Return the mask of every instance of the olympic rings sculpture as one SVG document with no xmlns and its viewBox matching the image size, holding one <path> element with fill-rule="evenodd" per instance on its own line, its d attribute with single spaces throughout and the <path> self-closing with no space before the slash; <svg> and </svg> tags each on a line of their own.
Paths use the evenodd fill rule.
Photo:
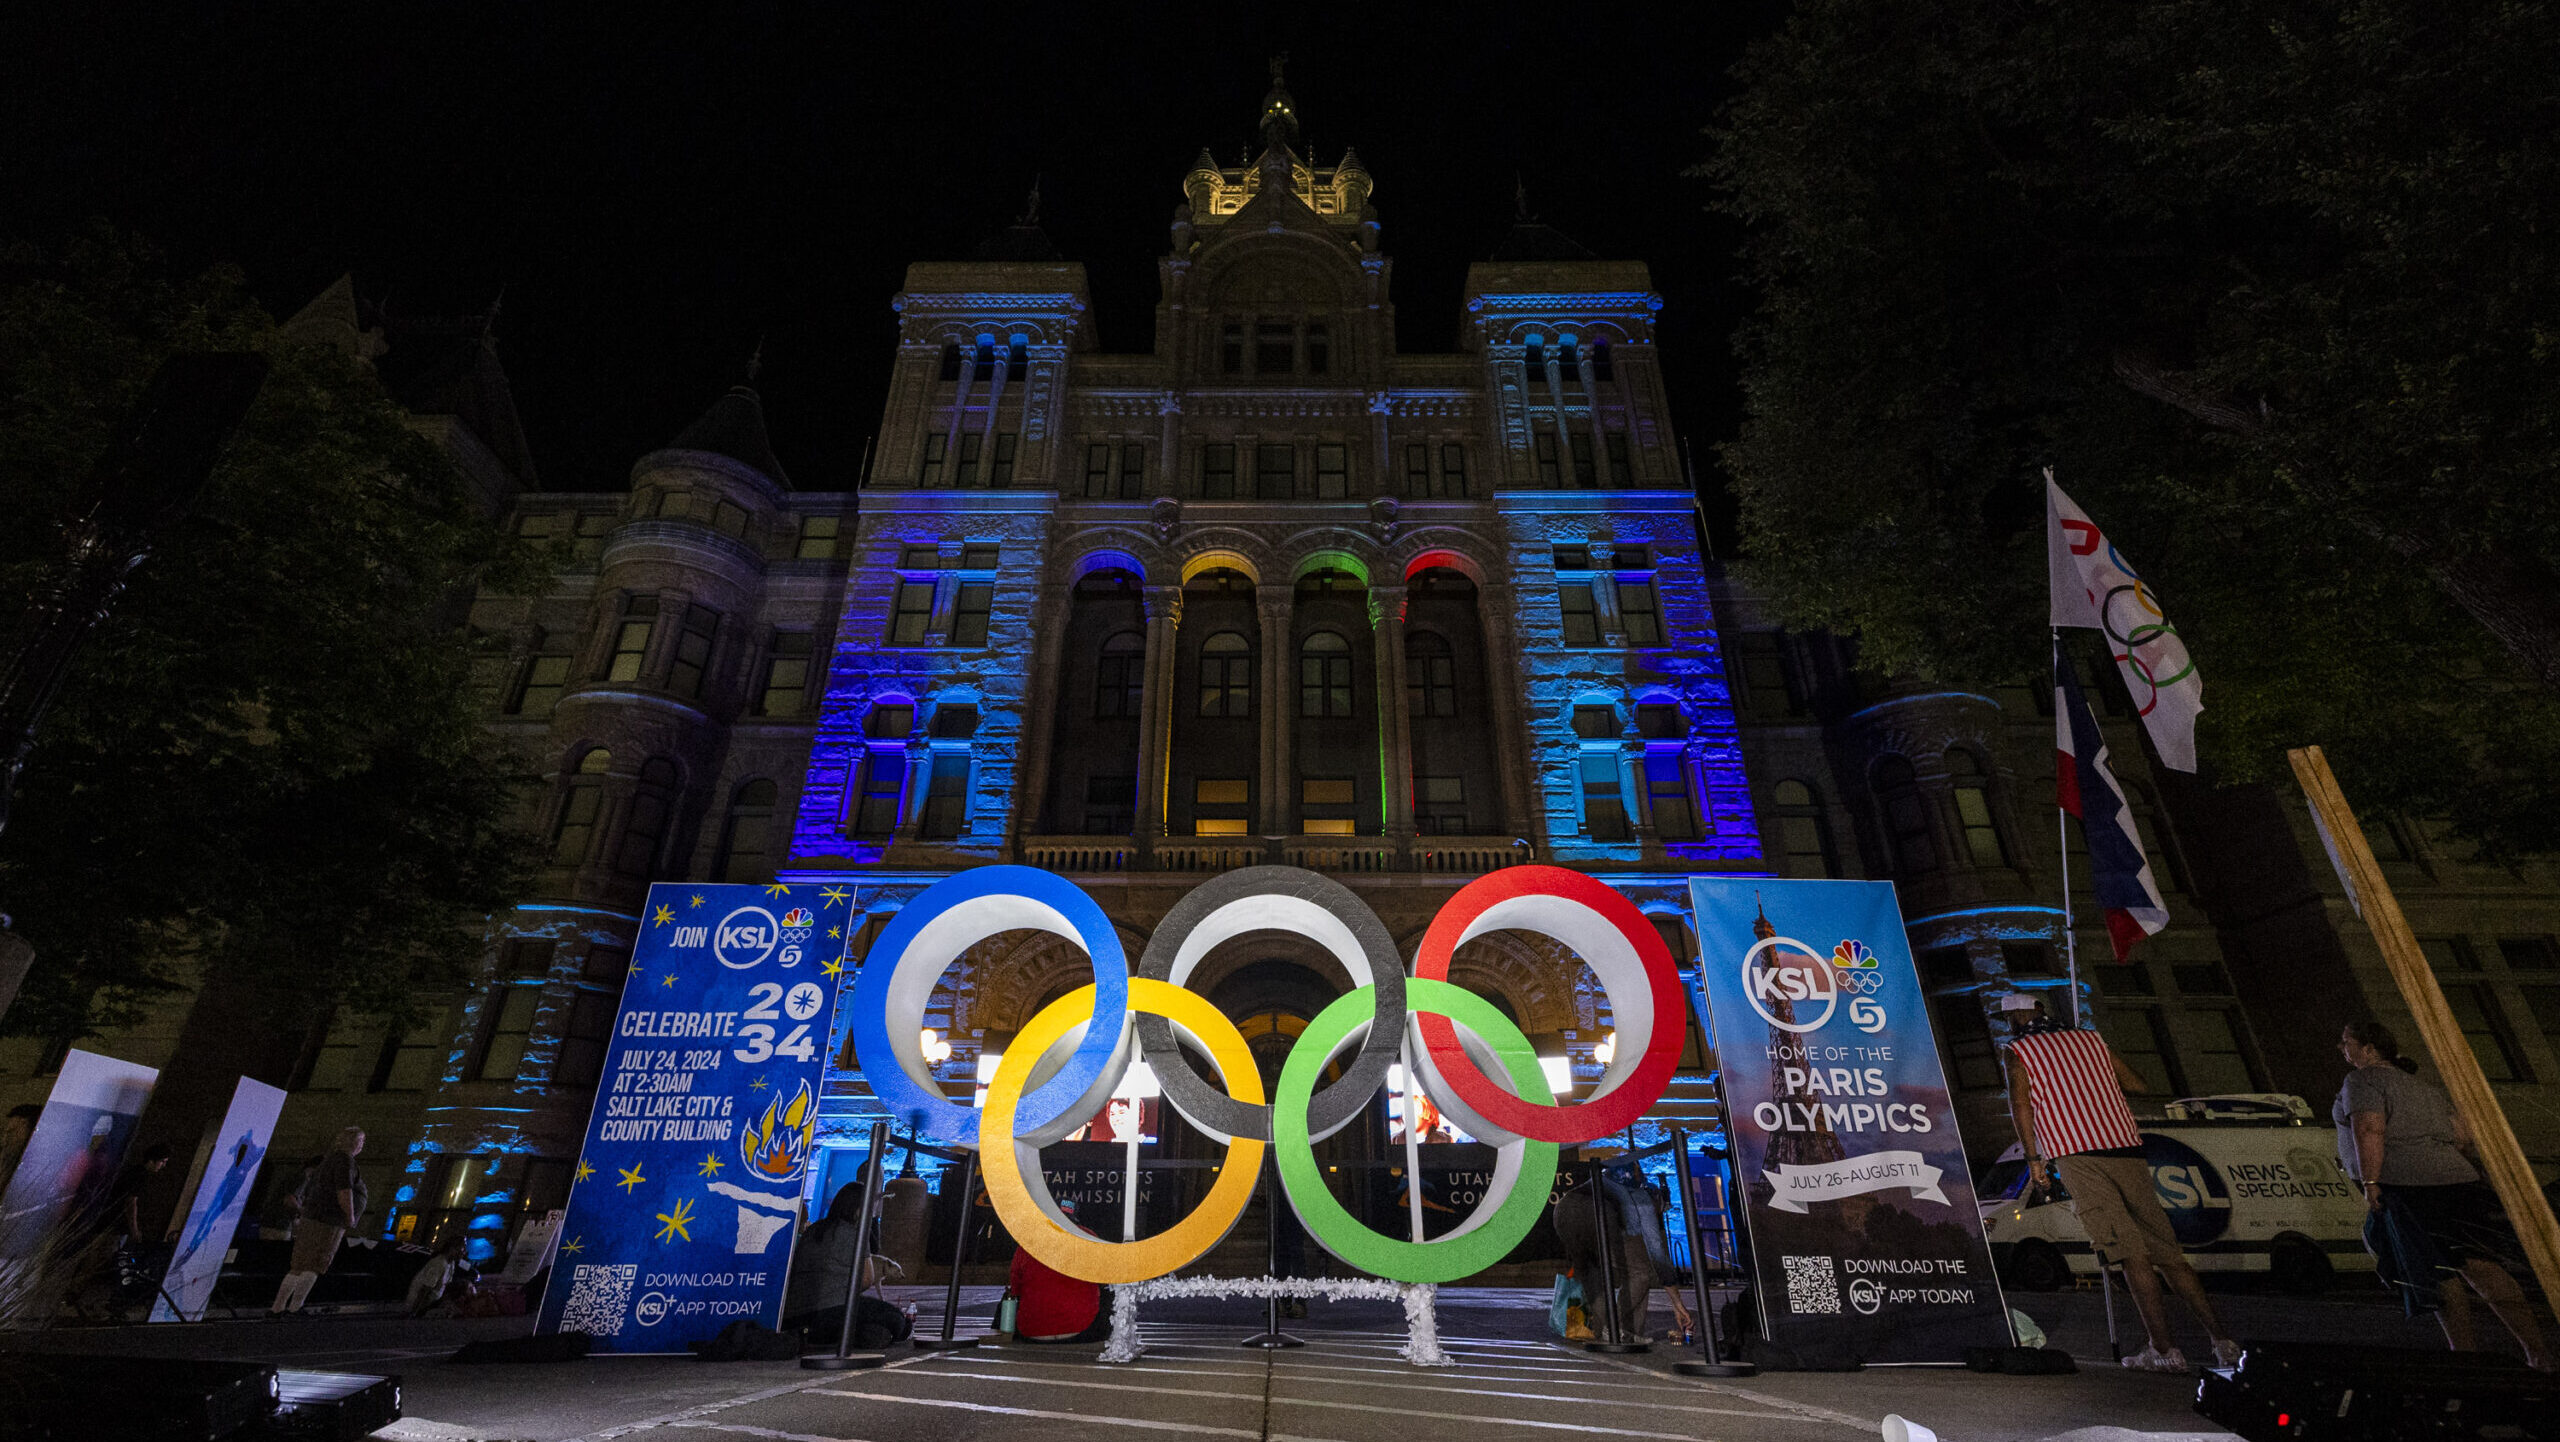
<svg viewBox="0 0 2560 1442">
<path fill-rule="evenodd" d="M 1132 976 L 1116 933 L 1092 898 L 1054 874 L 1029 867 L 993 865 L 939 881 L 911 900 L 877 939 L 855 985 L 852 1032 L 867 1075 L 884 1105 L 935 1141 L 978 1147 L 989 1200 L 1018 1244 L 1058 1271 L 1092 1282 L 1133 1283 L 1168 1274 L 1206 1254 L 1250 1204 L 1266 1146 L 1274 1149 L 1281 1186 L 1305 1230 L 1346 1265 L 1398 1281 L 1437 1284 L 1494 1266 L 1533 1226 L 1553 1185 L 1560 1148 L 1622 1131 L 1661 1097 L 1679 1060 L 1683 991 L 1670 953 L 1643 914 L 1606 884 L 1564 868 L 1522 865 L 1486 875 L 1454 894 L 1427 929 L 1409 978 L 1383 922 L 1340 882 L 1296 867 L 1262 866 L 1227 872 L 1194 889 L 1165 916 Z M 1231 1148 L 1206 1198 L 1170 1230 L 1134 1241 L 1106 1242 L 1067 1217 L 1048 1193 L 1037 1152 L 1084 1124 L 1141 1058 L 1152 1067 L 1166 1101 L 1195 1128 Z M 1493 1177 L 1476 1209 L 1453 1231 L 1426 1242 L 1387 1237 L 1368 1229 L 1331 1195 L 1312 1147 L 1358 1117 L 1401 1057 L 1410 1057 L 1413 1086 L 1497 1152 Z M 944 1098 L 920 1049 L 923 1009 L 942 973 L 969 945 L 1017 928 L 1048 931 L 1079 945 L 1092 961 L 1095 981 L 1043 1007 L 1018 1033 L 990 1080 L 982 1112 Z M 1503 928 L 1542 934 L 1574 950 L 1598 975 L 1617 1025 L 1617 1054 L 1592 1097 L 1576 1105 L 1554 1103 L 1529 1040 L 1493 1004 L 1447 980 L 1453 952 L 1467 940 Z M 1269 1103 L 1245 1040 L 1235 1024 L 1183 984 L 1216 945 L 1249 932 L 1293 931 L 1328 949 L 1356 983 L 1295 1038 Z M 1205 1055 L 1220 1084 L 1213 1088 L 1178 1054 L 1185 1044 Z M 1350 1059 L 1330 1085 L 1319 1079 L 1348 1053 Z"/>
</svg>

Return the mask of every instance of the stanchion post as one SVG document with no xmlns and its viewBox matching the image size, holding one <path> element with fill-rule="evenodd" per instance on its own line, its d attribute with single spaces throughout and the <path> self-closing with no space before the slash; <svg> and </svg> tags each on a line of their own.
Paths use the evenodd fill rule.
<svg viewBox="0 0 2560 1442">
<path fill-rule="evenodd" d="M 1262 1179 L 1266 1221 L 1266 1275 L 1276 1280 L 1277 1261 L 1276 1256 L 1277 1208 L 1281 1203 L 1276 1175 L 1276 1155 L 1264 1170 Z M 1266 1299 L 1266 1327 L 1263 1332 L 1243 1340 L 1239 1345 L 1250 1348 L 1271 1349 L 1303 1347 L 1303 1341 L 1279 1330 L 1279 1299 L 1276 1287 Z"/>
<path fill-rule="evenodd" d="M 857 1370 L 885 1365 L 885 1354 L 853 1351 L 859 1300 L 864 1287 L 863 1276 L 871 1261 L 870 1234 L 882 1185 L 890 1124 L 884 1119 L 873 1122 L 862 1192 L 855 1223 L 854 1261 L 845 1297 L 843 1318 L 836 1353 L 803 1356 L 801 1366 L 815 1370 Z"/>
<path fill-rule="evenodd" d="M 1616 1259 L 1612 1255 L 1620 1239 L 1612 1235 L 1607 1224 L 1599 1162 L 1593 1159 L 1587 1182 L 1603 1300 L 1608 1319 L 1606 1333 L 1585 1344 L 1586 1350 L 1598 1352 L 1627 1353 L 1650 1351 L 1649 1342 L 1626 1339 L 1614 1277 Z M 1586 1296 L 1586 1313 L 1591 1310 Z"/>
<path fill-rule="evenodd" d="M 975 1336 L 961 1338 L 955 1337 L 957 1316 L 972 1213 L 971 1198 L 975 1183 L 975 1149 L 964 1150 L 958 1195 L 958 1219 L 940 1339 L 916 1338 L 914 1345 L 921 1350 L 950 1350 L 975 1347 L 981 1339 Z"/>
<path fill-rule="evenodd" d="M 1704 1275 L 1705 1263 L 1701 1247 L 1694 1185 L 1690 1174 L 1687 1132 L 1674 1128 L 1671 1133 L 1676 1164 L 1675 1171 L 1689 1251 L 1703 1360 L 1676 1360 L 1673 1368 L 1682 1375 L 1732 1377 L 1756 1375 L 1756 1365 L 1745 1361 L 1725 1362 L 1720 1358 L 1716 1319 Z"/>
</svg>

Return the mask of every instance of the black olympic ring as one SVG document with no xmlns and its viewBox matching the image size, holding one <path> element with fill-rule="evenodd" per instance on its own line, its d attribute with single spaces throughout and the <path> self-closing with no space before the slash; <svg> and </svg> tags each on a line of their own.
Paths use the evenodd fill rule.
<svg viewBox="0 0 2560 1442">
<path fill-rule="evenodd" d="M 1392 938 L 1372 909 L 1340 882 L 1303 868 L 1271 865 L 1230 870 L 1195 888 L 1178 901 L 1153 931 L 1135 975 L 1181 986 L 1208 951 L 1232 937 L 1265 930 L 1291 931 L 1326 945 L 1357 985 L 1375 987 L 1374 1011 L 1366 1037 L 1338 1080 L 1316 1092 L 1309 1107 L 1309 1132 L 1319 1140 L 1349 1124 L 1387 1084 L 1389 1067 L 1398 1063 L 1407 1023 L 1406 975 Z M 1243 1103 L 1200 1079 L 1180 1055 L 1171 1025 L 1165 1018 L 1141 1011 L 1133 1020 L 1140 1049 L 1172 1106 L 1204 1131 L 1225 1139 L 1273 1141 L 1271 1106 Z"/>
</svg>

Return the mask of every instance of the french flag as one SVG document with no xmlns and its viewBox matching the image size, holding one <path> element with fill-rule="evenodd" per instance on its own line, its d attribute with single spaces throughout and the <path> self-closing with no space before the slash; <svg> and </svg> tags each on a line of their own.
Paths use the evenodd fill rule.
<svg viewBox="0 0 2560 1442">
<path fill-rule="evenodd" d="M 2152 874 L 2125 794 L 2109 767 L 2105 742 L 2071 667 L 2056 648 L 2057 800 L 2062 809 L 2082 820 L 2096 893 L 2102 905 L 2116 961 L 2128 961 L 2139 942 L 2164 928 L 2169 916 Z"/>
</svg>

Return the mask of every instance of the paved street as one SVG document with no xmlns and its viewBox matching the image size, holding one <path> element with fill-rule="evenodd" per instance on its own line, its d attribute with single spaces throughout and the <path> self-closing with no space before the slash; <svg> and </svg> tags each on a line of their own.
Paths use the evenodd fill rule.
<svg viewBox="0 0 2560 1442">
<path fill-rule="evenodd" d="M 1542 1297 L 1527 1291 L 1453 1290 L 1443 1294 L 1439 1325 L 1455 1366 L 1423 1371 L 1400 1360 L 1401 1311 L 1387 1303 L 1316 1304 L 1310 1317 L 1284 1325 L 1309 1345 L 1278 1354 L 1243 1350 L 1235 1342 L 1259 1328 L 1260 1311 L 1242 1303 L 1173 1303 L 1142 1314 L 1148 1353 L 1131 1365 L 1100 1364 L 1096 1347 L 992 1346 L 941 1356 L 899 1348 L 891 1367 L 864 1373 L 818 1374 L 787 1364 L 706 1364 L 687 1358 L 598 1358 L 562 1365 L 456 1367 L 445 1360 L 463 1341 L 523 1333 L 523 1319 L 439 1323 L 368 1317 L 57 1331 L 51 1344 L 66 1350 L 125 1354 L 251 1357 L 298 1366 L 401 1374 L 409 1418 L 387 1436 L 417 1442 L 755 1438 L 894 1442 L 1023 1437 L 1301 1438 L 1361 1442 L 1445 1437 L 1494 1442 L 1574 1436 L 1819 1442 L 1872 1436 L 1890 1411 L 1927 1423 L 1949 1442 L 2109 1442 L 2210 1433 L 2190 1411 L 2191 1382 L 2123 1372 L 2112 1364 L 2096 1292 L 2013 1297 L 2084 1365 L 2075 1377 L 2005 1379 L 1946 1369 L 1876 1369 L 1854 1374 L 1772 1374 L 1733 1384 L 1672 1375 L 1673 1349 L 1620 1359 L 1563 1348 L 1546 1331 Z M 2351 1286 L 2314 1303 L 2252 1291 L 2215 1295 L 2239 1335 L 2435 1346 L 2437 1338 L 2374 1294 Z M 962 1328 L 983 1329 L 996 1289 L 973 1288 L 963 1297 Z M 926 1333 L 939 1332 L 939 1293 L 912 1288 Z"/>
</svg>

